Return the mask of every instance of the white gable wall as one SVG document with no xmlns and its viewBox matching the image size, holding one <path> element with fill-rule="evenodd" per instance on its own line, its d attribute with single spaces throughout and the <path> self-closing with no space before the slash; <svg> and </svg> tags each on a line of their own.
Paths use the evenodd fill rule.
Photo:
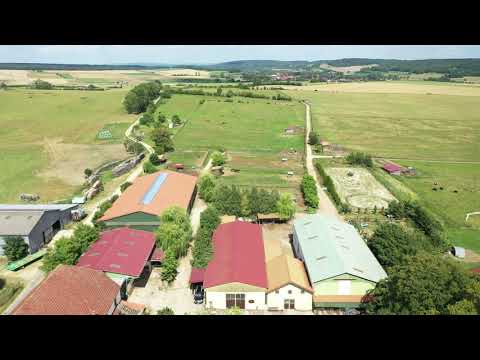
<svg viewBox="0 0 480 360">
<path fill-rule="evenodd" d="M 302 293 L 302 289 L 291 284 L 289 284 L 277 289 L 278 295 L 275 290 L 267 294 L 267 307 L 273 309 L 284 310 L 284 299 L 295 299 L 295 309 L 301 311 L 312 311 L 312 294 L 306 291 Z M 289 290 L 291 293 L 290 295 Z"/>
</svg>

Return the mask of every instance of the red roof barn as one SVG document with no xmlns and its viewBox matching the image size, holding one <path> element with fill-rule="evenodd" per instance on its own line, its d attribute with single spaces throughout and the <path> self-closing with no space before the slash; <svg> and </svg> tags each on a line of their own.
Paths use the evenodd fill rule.
<svg viewBox="0 0 480 360">
<path fill-rule="evenodd" d="M 139 277 L 152 254 L 155 246 L 155 235 L 150 232 L 132 229 L 125 227 L 102 232 L 99 239 L 89 247 L 89 248 L 79 259 L 77 266 L 90 268 L 107 272 L 125 275 L 133 277 Z"/>
<path fill-rule="evenodd" d="M 254 286 L 262 288 L 268 288 L 262 230 L 261 225 L 238 221 L 229 223 L 221 224 L 213 234 L 214 255 L 211 261 L 207 267 L 204 276 L 204 288 L 231 283 L 240 283 Z"/>
<path fill-rule="evenodd" d="M 391 163 L 387 163 L 383 165 L 383 169 L 389 173 L 389 174 L 393 174 L 397 175 L 401 174 L 401 173 L 403 169 L 404 168 L 396 164 Z"/>
<path fill-rule="evenodd" d="M 107 277 L 103 272 L 91 269 L 67 265 L 59 265 L 56 269 L 49 274 L 16 308 L 12 314 L 16 315 L 111 315 L 120 301 L 120 287 L 112 280 Z"/>
</svg>

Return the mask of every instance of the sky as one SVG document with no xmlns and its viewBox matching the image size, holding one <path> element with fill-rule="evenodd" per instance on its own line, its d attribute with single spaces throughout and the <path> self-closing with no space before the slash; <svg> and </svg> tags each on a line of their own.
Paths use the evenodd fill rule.
<svg viewBox="0 0 480 360">
<path fill-rule="evenodd" d="M 476 45 L 466 46 L 444 45 L 397 45 L 393 46 L 371 45 L 27 45 L 0 45 L 0 62 L 24 62 L 78 64 L 111 64 L 134 63 L 200 64 L 216 63 L 237 60 L 329 60 L 345 58 L 419 59 L 446 58 L 480 58 L 480 46 Z"/>
</svg>

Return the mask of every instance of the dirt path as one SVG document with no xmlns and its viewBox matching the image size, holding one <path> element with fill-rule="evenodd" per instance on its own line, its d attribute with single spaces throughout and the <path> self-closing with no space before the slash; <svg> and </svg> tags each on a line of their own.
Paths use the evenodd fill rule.
<svg viewBox="0 0 480 360">
<path fill-rule="evenodd" d="M 337 218 L 343 220 L 339 214 L 336 208 L 330 199 L 327 195 L 322 189 L 319 183 L 318 176 L 314 166 L 313 159 L 313 155 L 311 147 L 308 143 L 309 134 L 311 130 L 311 120 L 310 105 L 305 101 L 306 113 L 306 129 L 305 134 L 306 164 L 308 174 L 314 177 L 316 183 L 317 191 L 319 199 L 319 207 L 317 213 Z"/>
<path fill-rule="evenodd" d="M 143 173 L 143 163 L 148 159 L 148 155 L 154 153 L 154 150 L 151 146 L 144 142 L 137 140 L 131 135 L 134 127 L 139 123 L 140 119 L 143 115 L 140 115 L 134 123 L 132 123 L 125 133 L 125 137 L 132 141 L 140 143 L 144 146 L 148 153 L 144 160 L 139 163 L 134 169 L 129 176 L 124 182 L 132 182 L 139 176 Z M 99 206 L 106 200 L 105 196 L 104 198 L 98 200 L 92 204 L 89 204 L 85 209 L 90 213 L 83 221 L 83 223 L 89 225 L 93 225 L 92 220 L 95 213 L 99 208 Z M 119 185 L 111 194 L 109 197 L 111 197 L 114 195 L 121 195 L 121 189 Z"/>
</svg>

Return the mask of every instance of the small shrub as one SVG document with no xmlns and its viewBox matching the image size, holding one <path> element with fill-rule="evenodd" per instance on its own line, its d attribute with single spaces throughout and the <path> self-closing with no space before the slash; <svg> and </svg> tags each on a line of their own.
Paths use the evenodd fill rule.
<svg viewBox="0 0 480 360">
<path fill-rule="evenodd" d="M 157 311 L 157 315 L 175 315 L 172 309 L 167 307 L 165 307 L 162 309 Z"/>
<path fill-rule="evenodd" d="M 144 163 L 144 173 L 149 174 L 156 172 L 157 170 L 156 166 L 154 165 L 149 161 L 148 161 Z"/>
<path fill-rule="evenodd" d="M 128 187 L 132 185 L 132 183 L 130 182 L 126 182 L 122 184 L 121 183 L 120 190 L 121 188 L 121 192 L 124 192 Z"/>
</svg>

